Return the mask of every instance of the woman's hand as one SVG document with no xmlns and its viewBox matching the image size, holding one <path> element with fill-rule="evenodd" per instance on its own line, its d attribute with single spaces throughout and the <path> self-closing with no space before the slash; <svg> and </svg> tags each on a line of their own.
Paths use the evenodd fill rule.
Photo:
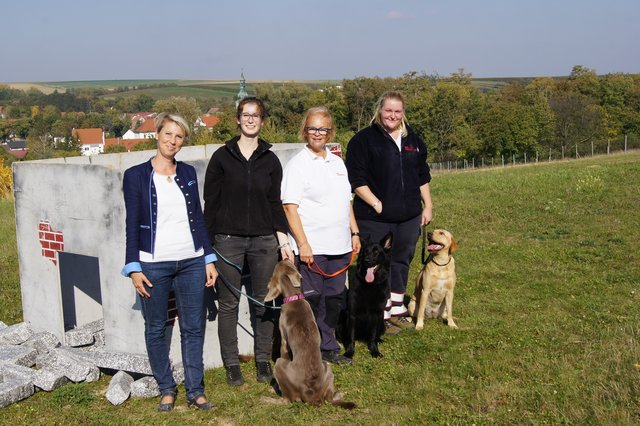
<svg viewBox="0 0 640 426">
<path fill-rule="evenodd" d="M 373 207 L 374 210 L 378 215 L 382 213 L 382 209 L 383 209 L 382 205 L 382 201 L 380 200 L 378 200 Z"/>
<path fill-rule="evenodd" d="M 147 291 L 146 287 L 154 287 L 151 283 L 147 278 L 142 272 L 131 272 L 130 277 L 137 293 L 144 298 L 150 298 L 151 296 L 149 292 Z"/>
<path fill-rule="evenodd" d="M 353 235 L 352 238 L 352 249 L 355 254 L 357 254 L 360 252 L 361 246 L 361 241 L 359 235 Z"/>
<path fill-rule="evenodd" d="M 308 242 L 306 242 L 301 245 L 298 246 L 299 251 L 300 261 L 306 264 L 309 264 L 314 262 L 312 249 L 311 248 Z"/>
<path fill-rule="evenodd" d="M 421 225 L 428 225 L 432 219 L 432 209 L 429 205 L 429 207 L 425 207 L 422 212 L 421 219 Z"/>
<path fill-rule="evenodd" d="M 215 266 L 214 263 L 207 263 L 205 269 L 206 267 L 206 282 L 205 287 L 211 287 L 215 285 L 218 275 L 219 275 Z"/>
<path fill-rule="evenodd" d="M 292 262 L 294 262 L 294 257 L 293 253 L 289 244 L 285 245 L 280 248 L 280 252 L 282 260 L 288 260 Z"/>
</svg>

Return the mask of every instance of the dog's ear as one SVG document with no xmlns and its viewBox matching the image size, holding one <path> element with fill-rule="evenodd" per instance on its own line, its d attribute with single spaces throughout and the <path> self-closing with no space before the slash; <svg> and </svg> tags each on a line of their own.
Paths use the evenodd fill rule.
<svg viewBox="0 0 640 426">
<path fill-rule="evenodd" d="M 458 245 L 456 241 L 452 238 L 451 239 L 451 243 L 449 249 L 449 253 L 450 255 L 456 251 L 457 251 L 458 247 Z"/>
<path fill-rule="evenodd" d="M 278 297 L 281 293 L 280 281 L 282 276 L 281 268 L 280 264 L 276 264 L 276 266 L 267 287 L 268 288 L 268 292 L 264 300 L 266 302 L 272 301 Z"/>
<path fill-rule="evenodd" d="M 390 250 L 392 245 L 393 239 L 393 233 L 391 232 L 389 232 L 381 241 L 380 243 L 383 247 L 386 250 Z"/>
<path fill-rule="evenodd" d="M 301 276 L 299 272 L 295 270 L 291 273 L 287 275 L 291 281 L 292 286 L 296 288 L 300 288 L 301 286 Z"/>
<path fill-rule="evenodd" d="M 279 289 L 277 285 L 273 285 L 273 287 L 270 282 L 269 285 L 269 290 L 264 300 L 264 302 L 268 302 L 272 301 L 277 298 L 280 294 L 280 293 Z"/>
</svg>

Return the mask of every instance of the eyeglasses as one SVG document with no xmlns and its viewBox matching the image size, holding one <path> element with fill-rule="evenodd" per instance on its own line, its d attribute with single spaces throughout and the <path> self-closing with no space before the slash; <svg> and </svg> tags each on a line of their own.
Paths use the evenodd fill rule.
<svg viewBox="0 0 640 426">
<path fill-rule="evenodd" d="M 308 126 L 304 128 L 304 129 L 307 134 L 318 134 L 323 136 L 328 134 L 332 129 L 330 128 L 322 128 L 308 127 Z"/>
<path fill-rule="evenodd" d="M 255 114 L 243 113 L 240 115 L 242 120 L 247 121 L 251 118 L 255 121 L 256 121 L 262 118 L 263 117 L 259 114 Z"/>
</svg>

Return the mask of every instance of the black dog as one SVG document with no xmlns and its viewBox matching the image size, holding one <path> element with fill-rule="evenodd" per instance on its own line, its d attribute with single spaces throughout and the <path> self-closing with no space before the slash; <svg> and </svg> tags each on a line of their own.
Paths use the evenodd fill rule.
<svg viewBox="0 0 640 426">
<path fill-rule="evenodd" d="M 360 252 L 355 275 L 355 279 L 350 282 L 348 294 L 348 310 L 342 322 L 342 329 L 340 333 L 345 349 L 345 356 L 350 358 L 354 356 L 356 339 L 366 342 L 372 357 L 378 358 L 383 356 L 378 349 L 378 345 L 385 331 L 384 318 L 384 312 L 389 293 L 388 279 L 390 264 L 390 258 L 393 235 L 389 233 L 378 243 L 364 242 Z"/>
</svg>

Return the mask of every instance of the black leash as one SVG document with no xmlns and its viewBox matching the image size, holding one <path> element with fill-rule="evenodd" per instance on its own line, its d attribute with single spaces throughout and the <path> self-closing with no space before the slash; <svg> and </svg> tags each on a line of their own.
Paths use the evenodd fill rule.
<svg viewBox="0 0 640 426">
<path fill-rule="evenodd" d="M 422 264 L 424 265 L 430 261 L 432 257 L 432 255 L 425 256 L 426 250 L 426 245 L 427 235 L 426 228 L 427 224 L 423 224 L 422 226 L 421 224 L 422 243 L 421 250 L 421 256 Z"/>
<path fill-rule="evenodd" d="M 282 308 L 274 305 L 276 300 L 272 301 L 273 305 L 268 305 L 252 297 L 231 285 L 221 271 L 218 270 L 218 276 L 230 291 L 235 292 L 239 298 L 243 295 L 246 296 L 249 301 L 257 305 L 267 308 L 276 310 L 280 310 Z M 223 256 L 214 248 L 213 249 L 216 255 L 226 263 L 236 268 L 242 274 L 241 268 L 237 265 L 231 262 Z"/>
</svg>

